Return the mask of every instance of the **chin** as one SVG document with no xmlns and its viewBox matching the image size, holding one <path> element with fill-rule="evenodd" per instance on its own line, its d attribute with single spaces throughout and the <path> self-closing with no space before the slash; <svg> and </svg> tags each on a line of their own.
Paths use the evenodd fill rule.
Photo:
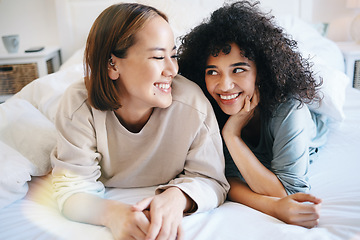
<svg viewBox="0 0 360 240">
<path fill-rule="evenodd" d="M 168 108 L 172 103 L 172 97 L 169 97 L 171 98 L 167 98 L 165 101 L 165 99 L 161 102 L 159 103 L 157 107 L 160 108 Z"/>
<path fill-rule="evenodd" d="M 238 114 L 237 113 L 241 110 L 236 109 L 232 107 L 221 107 L 222 111 L 226 114 L 231 116 L 232 115 Z"/>
</svg>

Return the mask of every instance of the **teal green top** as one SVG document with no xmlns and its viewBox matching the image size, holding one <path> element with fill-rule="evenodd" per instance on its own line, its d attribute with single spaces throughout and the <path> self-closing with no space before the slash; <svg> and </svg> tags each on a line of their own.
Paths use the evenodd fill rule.
<svg viewBox="0 0 360 240">
<path fill-rule="evenodd" d="M 295 100 L 279 105 L 273 117 L 261 122 L 260 141 L 256 147 L 246 143 L 261 163 L 275 174 L 281 182 L 289 195 L 298 192 L 307 192 L 310 188 L 307 176 L 309 165 L 317 156 L 318 148 L 322 146 L 326 142 L 328 129 L 326 123 L 328 122 L 326 117 L 310 111 L 308 107 L 305 105 L 298 109 L 299 103 Z M 226 177 L 239 177 L 244 180 L 232 159 L 226 147 L 224 147 L 226 163 Z"/>
</svg>

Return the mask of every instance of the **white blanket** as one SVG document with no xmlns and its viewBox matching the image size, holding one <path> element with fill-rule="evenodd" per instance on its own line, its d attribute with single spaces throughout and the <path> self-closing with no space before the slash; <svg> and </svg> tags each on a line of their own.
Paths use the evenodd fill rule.
<svg viewBox="0 0 360 240">
<path fill-rule="evenodd" d="M 346 117 L 343 123 L 332 123 L 328 143 L 320 151 L 319 159 L 311 165 L 310 172 L 311 193 L 315 194 L 323 200 L 321 212 L 320 225 L 316 228 L 310 229 L 286 224 L 274 218 L 240 204 L 228 202 L 216 209 L 208 212 L 185 217 L 183 223 L 186 234 L 186 239 L 206 240 L 211 239 L 287 239 L 298 239 L 329 240 L 333 239 L 360 240 L 360 177 L 358 173 L 360 166 L 360 149 L 358 145 L 360 141 L 360 127 L 358 123 L 360 116 L 360 91 L 348 88 L 346 94 L 347 98 L 344 110 Z M 69 221 L 59 213 L 55 202 L 52 198 L 51 183 L 51 175 L 41 177 L 34 177 L 29 184 L 30 188 L 25 198 L 15 202 L 0 210 L 0 239 L 112 239 L 110 232 L 105 227 L 95 226 Z M 130 203 L 134 203 L 146 196 L 152 195 L 154 188 L 142 188 L 138 189 L 108 189 L 105 195 L 109 198 L 121 200 Z"/>
</svg>

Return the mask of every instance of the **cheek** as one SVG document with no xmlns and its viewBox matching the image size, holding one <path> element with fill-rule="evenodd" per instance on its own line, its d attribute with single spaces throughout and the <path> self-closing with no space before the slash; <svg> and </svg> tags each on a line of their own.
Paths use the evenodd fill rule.
<svg viewBox="0 0 360 240">
<path fill-rule="evenodd" d="M 214 89 L 214 85 L 206 76 L 205 78 L 205 82 L 207 91 L 208 91 L 211 95 Z"/>
<path fill-rule="evenodd" d="M 178 73 L 179 68 L 178 61 L 177 60 L 173 60 L 173 63 L 175 67 L 176 73 Z"/>
<path fill-rule="evenodd" d="M 255 79 L 246 79 L 248 80 L 244 81 L 245 84 L 243 86 L 244 90 L 247 91 L 248 94 L 253 95 L 253 94 L 255 91 L 256 84 L 255 83 Z"/>
</svg>

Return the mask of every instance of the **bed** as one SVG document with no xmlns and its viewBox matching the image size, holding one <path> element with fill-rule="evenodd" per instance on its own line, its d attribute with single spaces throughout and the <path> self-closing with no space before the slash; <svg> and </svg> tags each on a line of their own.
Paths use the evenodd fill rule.
<svg viewBox="0 0 360 240">
<path fill-rule="evenodd" d="M 341 52 L 333 42 L 321 36 L 312 25 L 305 22 L 300 10 L 306 8 L 311 1 L 293 0 L 291 7 L 286 0 L 264 0 L 262 6 L 266 9 L 273 8 L 278 23 L 299 42 L 299 49 L 305 57 L 310 57 L 314 64 L 314 69 L 324 80 L 323 90 L 324 100 L 320 106 L 309 106 L 314 110 L 328 115 L 332 119 L 329 123 L 330 131 L 326 145 L 320 149 L 319 157 L 311 166 L 309 174 L 311 193 L 323 199 L 319 226 L 311 229 L 286 224 L 272 217 L 240 204 L 228 201 L 214 210 L 184 217 L 185 239 L 207 240 L 240 239 L 269 239 L 352 240 L 360 240 L 360 132 L 360 91 L 351 87 L 350 80 L 344 73 L 344 62 Z M 66 88 L 74 82 L 81 81 L 83 74 L 82 57 L 86 35 L 95 17 L 107 6 L 116 1 L 78 0 L 57 0 L 56 4 L 59 23 L 59 35 L 65 61 L 58 72 L 40 78 L 32 82 L 0 106 L 0 239 L 112 239 L 110 231 L 104 227 L 70 221 L 61 215 L 52 196 L 49 155 L 56 141 L 56 132 L 53 124 L 58 102 Z M 167 13 L 176 36 L 180 36 L 218 7 L 222 5 L 222 1 L 188 0 L 170 0 L 162 1 L 138 0 L 137 2 L 153 5 Z M 105 197 L 130 203 L 134 203 L 154 193 L 154 187 L 131 189 L 107 189 Z"/>
</svg>

